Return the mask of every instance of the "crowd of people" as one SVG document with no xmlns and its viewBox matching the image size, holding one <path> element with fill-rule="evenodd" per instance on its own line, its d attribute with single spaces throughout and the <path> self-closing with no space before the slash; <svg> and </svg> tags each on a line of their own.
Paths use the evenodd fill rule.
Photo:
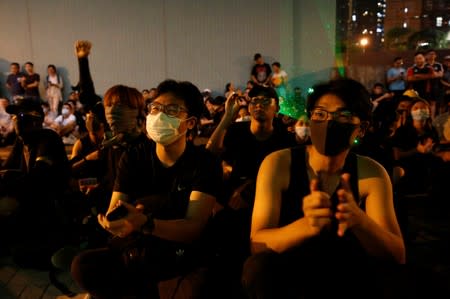
<svg viewBox="0 0 450 299">
<path fill-rule="evenodd" d="M 210 90 L 201 91 L 189 81 L 164 80 L 154 88 L 142 90 L 118 84 L 110 87 L 101 98 L 96 93 L 89 67 L 90 41 L 76 41 L 75 48 L 80 76 L 69 101 L 62 101 L 62 80 L 53 65 L 49 65 L 44 101 L 36 92 L 40 76 L 34 73 L 32 63 L 26 63 L 26 73 L 20 73 L 18 64 L 12 62 L 7 84 L 13 98 L 4 104 L 5 113 L 11 116 L 12 151 L 2 166 L 0 210 L 2 249 L 12 254 L 16 262 L 25 266 L 54 267 L 71 271 L 72 277 L 86 293 L 86 298 L 125 298 L 131 295 L 141 298 L 177 297 L 200 298 L 320 298 L 332 295 L 351 280 L 354 290 L 346 293 L 349 298 L 414 295 L 430 292 L 411 282 L 417 278 L 403 266 L 406 262 L 407 223 L 403 217 L 407 212 L 402 205 L 405 195 L 427 191 L 436 199 L 445 192 L 438 184 L 448 171 L 447 145 L 449 141 L 447 86 L 447 67 L 436 67 L 435 52 L 428 51 L 428 67 L 421 52 L 416 54 L 416 65 L 405 70 L 399 57 L 387 74 L 388 92 L 378 83 L 371 94 L 361 83 L 346 77 L 316 84 L 308 98 L 305 111 L 298 116 L 279 114 L 280 101 L 288 99 L 288 76 L 279 63 L 267 64 L 260 53 L 254 55 L 254 64 L 245 91 L 237 90 L 232 82 L 227 83 L 223 95 L 213 97 Z M 71 156 L 67 157 L 65 147 L 73 144 Z M 344 267 L 350 275 L 341 275 Z"/>
</svg>

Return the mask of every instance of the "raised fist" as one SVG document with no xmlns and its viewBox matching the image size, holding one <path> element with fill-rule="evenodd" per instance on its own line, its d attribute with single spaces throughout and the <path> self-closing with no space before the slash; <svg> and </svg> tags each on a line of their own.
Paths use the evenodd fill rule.
<svg viewBox="0 0 450 299">
<path fill-rule="evenodd" d="M 79 40 L 75 42 L 75 52 L 77 57 L 79 58 L 83 58 L 88 56 L 90 52 L 92 44 L 89 41 L 85 40 Z"/>
</svg>

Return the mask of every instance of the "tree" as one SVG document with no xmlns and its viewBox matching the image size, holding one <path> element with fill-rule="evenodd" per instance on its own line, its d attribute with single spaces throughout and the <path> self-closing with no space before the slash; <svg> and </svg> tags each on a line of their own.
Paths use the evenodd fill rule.
<svg viewBox="0 0 450 299">
<path fill-rule="evenodd" d="M 426 28 L 426 29 L 413 33 L 408 39 L 408 48 L 411 49 L 417 50 L 429 48 L 445 48 L 446 44 L 446 38 L 445 40 L 446 34 L 439 30 L 431 28 Z"/>
<path fill-rule="evenodd" d="M 398 27 L 394 27 L 386 33 L 385 40 L 385 44 L 387 49 L 392 50 L 406 50 L 408 47 L 408 37 L 411 33 L 411 30 L 408 28 Z"/>
</svg>

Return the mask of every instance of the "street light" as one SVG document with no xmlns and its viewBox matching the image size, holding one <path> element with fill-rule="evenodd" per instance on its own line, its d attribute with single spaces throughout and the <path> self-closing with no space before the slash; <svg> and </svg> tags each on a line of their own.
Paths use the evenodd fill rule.
<svg viewBox="0 0 450 299">
<path fill-rule="evenodd" d="M 365 49 L 369 42 L 368 38 L 364 37 L 360 39 L 360 44 L 363 50 L 363 54 L 365 51 Z"/>
</svg>

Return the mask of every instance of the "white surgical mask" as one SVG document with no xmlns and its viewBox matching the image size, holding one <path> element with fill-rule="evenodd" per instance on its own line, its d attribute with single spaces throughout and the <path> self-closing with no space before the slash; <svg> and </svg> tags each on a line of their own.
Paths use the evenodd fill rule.
<svg viewBox="0 0 450 299">
<path fill-rule="evenodd" d="M 69 109 L 65 108 L 62 108 L 62 115 L 67 116 L 69 113 Z"/>
<path fill-rule="evenodd" d="M 147 133 L 152 140 L 164 146 L 171 144 L 177 140 L 187 132 L 181 133 L 179 131 L 179 127 L 182 120 L 178 118 L 174 117 L 170 117 L 160 111 L 157 115 L 148 114 L 146 118 L 146 127 Z"/>
<path fill-rule="evenodd" d="M 309 136 L 310 136 L 310 128 L 305 126 L 296 126 L 295 129 L 295 131 L 298 137 L 303 139 Z"/>
<path fill-rule="evenodd" d="M 430 116 L 430 114 L 428 110 L 426 109 L 416 109 L 418 110 L 411 111 L 411 116 L 413 119 L 414 120 L 419 120 L 417 121 L 424 120 L 425 120 L 429 118 Z"/>
</svg>

